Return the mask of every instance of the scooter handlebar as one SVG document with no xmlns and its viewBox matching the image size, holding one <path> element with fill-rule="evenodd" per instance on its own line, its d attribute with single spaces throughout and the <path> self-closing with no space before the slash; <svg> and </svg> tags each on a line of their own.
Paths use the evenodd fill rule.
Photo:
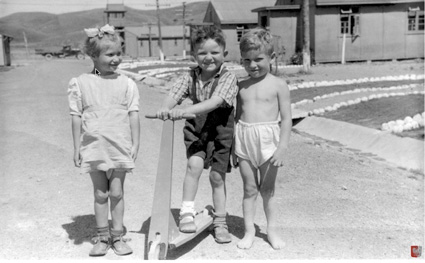
<svg viewBox="0 0 425 263">
<path fill-rule="evenodd" d="M 193 119 L 197 116 L 194 114 L 184 114 L 182 117 L 182 119 Z M 159 118 L 158 118 L 156 114 L 146 114 L 145 117 L 149 119 L 161 119 Z"/>
</svg>

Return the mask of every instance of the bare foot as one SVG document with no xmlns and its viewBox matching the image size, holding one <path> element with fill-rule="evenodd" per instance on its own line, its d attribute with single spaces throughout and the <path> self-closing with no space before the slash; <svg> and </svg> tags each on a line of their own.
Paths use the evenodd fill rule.
<svg viewBox="0 0 425 263">
<path fill-rule="evenodd" d="M 268 240 L 273 248 L 273 249 L 277 250 L 281 249 L 285 246 L 285 242 L 280 238 L 278 233 L 275 231 L 268 231 L 267 236 Z"/>
<path fill-rule="evenodd" d="M 253 232 L 245 232 L 245 234 L 242 240 L 241 240 L 237 243 L 237 247 L 241 249 L 247 249 L 251 248 L 252 245 L 254 240 L 255 235 L 255 231 Z"/>
</svg>

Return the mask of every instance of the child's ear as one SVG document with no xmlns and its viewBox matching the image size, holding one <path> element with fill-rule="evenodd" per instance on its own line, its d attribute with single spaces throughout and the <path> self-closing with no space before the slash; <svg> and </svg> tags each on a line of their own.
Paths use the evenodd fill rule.
<svg viewBox="0 0 425 263">
<path fill-rule="evenodd" d="M 223 54 L 225 58 L 228 54 L 228 51 L 226 49 L 223 53 Z"/>
<path fill-rule="evenodd" d="M 276 53 L 274 51 L 270 56 L 271 60 L 271 63 L 274 63 L 274 60 L 277 59 Z"/>
</svg>

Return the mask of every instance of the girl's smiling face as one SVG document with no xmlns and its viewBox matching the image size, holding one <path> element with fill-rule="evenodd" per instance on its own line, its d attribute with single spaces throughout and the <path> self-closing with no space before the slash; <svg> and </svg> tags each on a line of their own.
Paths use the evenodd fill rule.
<svg viewBox="0 0 425 263">
<path fill-rule="evenodd" d="M 108 75 L 113 74 L 118 67 L 118 66 L 122 61 L 122 49 L 120 43 L 118 43 L 110 42 L 102 46 L 101 51 L 98 57 L 93 57 L 94 67 L 99 71 L 101 75 Z"/>
<path fill-rule="evenodd" d="M 258 78 L 264 76 L 268 73 L 270 72 L 270 66 L 272 62 L 274 57 L 274 53 L 270 56 L 266 54 L 264 50 L 260 49 L 255 49 L 247 51 L 241 54 L 243 63 L 243 65 L 248 74 L 253 78 Z"/>
</svg>

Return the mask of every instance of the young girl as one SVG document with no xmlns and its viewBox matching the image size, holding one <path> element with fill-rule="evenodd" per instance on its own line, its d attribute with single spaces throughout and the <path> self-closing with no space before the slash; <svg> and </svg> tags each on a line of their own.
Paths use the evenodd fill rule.
<svg viewBox="0 0 425 263">
<path fill-rule="evenodd" d="M 92 72 L 83 74 L 76 78 L 72 78 L 69 84 L 68 93 L 69 104 L 72 121 L 72 129 L 74 145 L 74 162 L 76 167 L 80 167 L 82 173 L 89 173 L 94 187 L 94 206 L 97 229 L 97 235 L 94 240 L 95 244 L 89 254 L 91 256 L 100 256 L 105 255 L 111 246 L 117 255 L 126 255 L 132 253 L 132 249 L 128 246 L 123 238 L 124 233 L 123 220 L 124 208 L 123 187 L 126 173 L 132 171 L 139 149 L 140 126 L 138 113 L 139 107 L 139 94 L 135 82 L 125 76 L 114 73 L 122 59 L 122 40 L 115 32 L 112 26 L 106 25 L 101 28 L 84 29 L 88 37 L 85 43 L 85 52 L 93 59 L 94 67 Z M 108 216 L 109 212 L 108 199 L 110 204 L 112 227 L 109 231 Z"/>
</svg>

